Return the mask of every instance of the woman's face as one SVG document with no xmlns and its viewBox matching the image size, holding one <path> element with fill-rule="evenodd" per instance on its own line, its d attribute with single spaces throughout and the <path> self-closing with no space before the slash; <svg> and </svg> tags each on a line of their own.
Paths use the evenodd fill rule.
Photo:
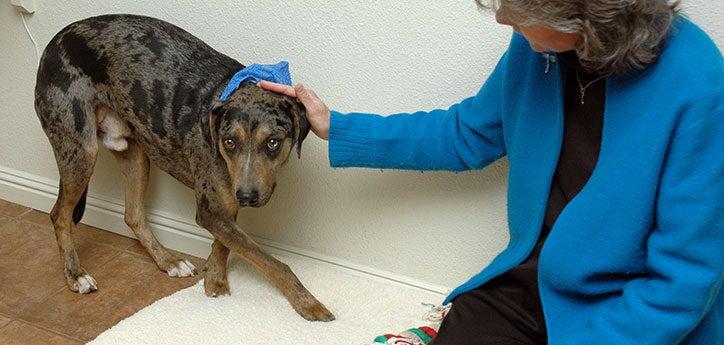
<svg viewBox="0 0 724 345">
<path fill-rule="evenodd" d="M 525 37 L 534 51 L 539 52 L 563 52 L 575 49 L 578 43 L 582 38 L 581 33 L 565 33 L 540 25 L 524 26 L 516 24 L 499 11 L 496 14 L 496 21 L 501 24 L 510 26 Z"/>
</svg>

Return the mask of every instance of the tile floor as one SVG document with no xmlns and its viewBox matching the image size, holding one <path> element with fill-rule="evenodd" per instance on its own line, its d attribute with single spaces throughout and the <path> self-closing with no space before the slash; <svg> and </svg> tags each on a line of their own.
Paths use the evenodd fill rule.
<svg viewBox="0 0 724 345">
<path fill-rule="evenodd" d="M 66 288 L 52 225 L 47 214 L 0 199 L 0 344 L 81 344 L 92 339 L 121 320 L 159 299 L 196 283 L 201 278 L 171 278 L 158 269 L 136 240 L 82 224 L 78 225 L 74 234 L 76 246 L 81 262 L 98 282 L 98 291 L 88 295 L 79 295 Z M 188 255 L 178 254 L 188 259 L 200 270 L 205 260 Z"/>
</svg>

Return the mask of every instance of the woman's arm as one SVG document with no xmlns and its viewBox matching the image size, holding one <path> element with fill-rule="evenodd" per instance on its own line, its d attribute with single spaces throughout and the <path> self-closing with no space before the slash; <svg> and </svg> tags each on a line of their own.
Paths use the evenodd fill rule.
<svg viewBox="0 0 724 345">
<path fill-rule="evenodd" d="M 358 167 L 426 170 L 441 170 L 458 171 L 482 168 L 501 157 L 505 154 L 501 117 L 501 102 L 502 78 L 507 55 L 504 55 L 477 95 L 452 106 L 448 109 L 423 112 L 396 114 L 384 117 L 379 115 L 358 113 L 344 114 L 332 111 L 329 135 L 329 156 L 330 164 L 335 167 Z"/>
</svg>

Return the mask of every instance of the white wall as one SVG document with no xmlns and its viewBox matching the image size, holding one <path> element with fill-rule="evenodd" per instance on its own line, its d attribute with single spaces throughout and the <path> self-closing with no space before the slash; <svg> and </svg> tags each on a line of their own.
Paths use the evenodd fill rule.
<svg viewBox="0 0 724 345">
<path fill-rule="evenodd" d="M 161 18 L 181 26 L 219 50 L 245 63 L 269 63 L 284 59 L 291 61 L 293 78 L 315 89 L 331 107 L 341 111 L 361 111 L 385 113 L 445 107 L 476 92 L 505 48 L 511 30 L 495 24 L 492 14 L 478 12 L 472 0 L 449 1 L 381 0 L 355 1 L 233 1 L 211 0 L 156 1 L 154 6 L 140 0 L 118 2 L 76 0 L 58 1 L 39 1 L 39 11 L 27 20 L 42 49 L 58 30 L 77 19 L 105 13 L 137 13 Z M 505 162 L 498 163 L 485 171 L 459 174 L 403 172 L 353 169 L 329 169 L 326 143 L 312 136 L 305 143 L 301 161 L 293 158 L 280 177 L 276 195 L 266 209 L 242 211 L 240 221 L 250 233 L 316 256 L 407 277 L 435 286 L 454 287 L 489 262 L 507 243 L 505 208 Z M 0 169 L 19 171 L 44 181 L 57 181 L 57 172 L 51 150 L 34 114 L 32 99 L 36 65 L 34 51 L 16 11 L 5 0 L 0 6 Z M 155 170 L 147 206 L 181 221 L 193 223 L 194 211 L 192 193 L 163 173 Z M 720 1 L 684 0 L 684 10 L 722 46 L 724 42 L 724 6 Z M 102 152 L 89 193 L 106 201 L 122 198 L 121 178 L 108 152 Z M 15 193 L 6 192 L 1 197 L 36 205 Z"/>
</svg>

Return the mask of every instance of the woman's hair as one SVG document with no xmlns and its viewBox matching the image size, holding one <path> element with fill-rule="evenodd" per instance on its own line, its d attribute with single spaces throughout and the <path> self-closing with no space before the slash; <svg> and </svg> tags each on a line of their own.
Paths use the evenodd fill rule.
<svg viewBox="0 0 724 345">
<path fill-rule="evenodd" d="M 679 1 L 657 0 L 475 0 L 479 7 L 498 11 L 514 23 L 525 26 L 539 24 L 560 31 L 570 33 L 580 32 L 583 37 L 576 51 L 582 65 L 586 68 L 597 73 L 612 74 L 621 73 L 631 69 L 640 69 L 656 60 L 667 36 L 677 10 Z"/>
</svg>

